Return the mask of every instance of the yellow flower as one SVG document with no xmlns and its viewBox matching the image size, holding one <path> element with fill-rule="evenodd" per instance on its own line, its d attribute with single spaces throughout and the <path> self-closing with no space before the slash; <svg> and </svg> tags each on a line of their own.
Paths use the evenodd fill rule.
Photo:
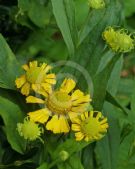
<svg viewBox="0 0 135 169">
<path fill-rule="evenodd" d="M 69 121 L 69 118 L 73 118 L 77 116 L 78 114 L 83 112 L 86 111 L 87 108 L 91 99 L 90 100 L 90 95 L 84 95 L 84 93 L 82 91 L 78 90 L 72 90 L 75 88 L 76 84 L 74 80 L 70 79 L 65 79 L 61 85 L 59 89 L 53 90 L 53 91 L 49 93 L 48 98 L 47 96 L 45 100 L 40 99 L 36 97 L 30 96 L 26 98 L 27 103 L 40 103 L 44 105 L 44 108 L 41 109 L 34 112 L 30 112 L 29 115 L 30 119 L 36 122 L 44 123 L 48 120 L 49 116 L 52 116 L 52 118 L 48 121 L 46 126 L 47 130 L 50 130 L 54 132 L 52 133 L 65 133 L 69 132 L 70 128 L 68 121 Z"/>
<path fill-rule="evenodd" d="M 42 131 L 38 124 L 37 124 L 32 121 L 31 121 L 27 118 L 25 118 L 24 121 L 24 123 L 18 123 L 17 125 L 17 129 L 21 137 L 22 135 L 24 138 L 25 139 L 32 141 L 37 139 L 38 137 L 39 139 L 42 133 Z"/>
<path fill-rule="evenodd" d="M 100 9 L 105 7 L 105 4 L 104 0 L 88 0 L 88 3 L 91 8 L 96 9 Z"/>
<path fill-rule="evenodd" d="M 30 92 L 30 90 L 32 90 L 41 94 L 45 96 L 46 96 L 48 92 L 50 92 L 52 85 L 56 83 L 55 76 L 55 74 L 51 73 L 49 74 L 48 72 L 51 68 L 51 66 L 50 66 L 45 63 L 44 63 L 40 66 L 39 67 L 37 61 L 33 61 L 28 64 L 30 65 L 23 65 L 23 69 L 27 72 L 26 73 L 22 75 L 18 78 L 17 78 L 15 82 L 17 87 L 17 88 L 21 88 L 21 93 L 24 95 L 28 96 Z"/>
<path fill-rule="evenodd" d="M 131 51 L 133 48 L 134 50 L 134 38 L 131 37 L 131 34 L 128 35 L 127 31 L 123 29 L 114 30 L 114 28 L 110 27 L 106 29 L 103 33 L 103 38 L 106 42 L 112 49 L 113 51 L 117 52 L 121 52 L 125 53 Z"/>
<path fill-rule="evenodd" d="M 76 132 L 75 134 L 76 140 L 77 141 L 81 141 L 83 139 L 86 141 L 90 141 L 90 142 L 101 139 L 105 134 L 107 131 L 108 126 L 107 119 L 102 116 L 101 112 L 97 112 L 92 111 L 88 112 L 84 112 L 81 116 L 79 116 L 76 118 L 72 119 L 72 130 Z"/>
</svg>

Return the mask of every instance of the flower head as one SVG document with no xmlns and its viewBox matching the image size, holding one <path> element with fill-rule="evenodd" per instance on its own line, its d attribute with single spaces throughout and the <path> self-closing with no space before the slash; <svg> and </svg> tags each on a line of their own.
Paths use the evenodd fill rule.
<svg viewBox="0 0 135 169">
<path fill-rule="evenodd" d="M 30 65 L 23 65 L 23 69 L 27 72 L 26 73 L 22 75 L 18 78 L 17 78 L 15 82 L 17 87 L 17 88 L 21 88 L 21 93 L 24 95 L 28 96 L 31 90 L 35 91 L 45 96 L 47 95 L 47 94 L 51 89 L 52 85 L 56 83 L 55 76 L 56 75 L 51 73 L 49 74 L 48 72 L 51 68 L 51 66 L 50 66 L 45 63 L 44 63 L 40 66 L 39 67 L 37 61 L 33 61 L 28 64 Z"/>
<path fill-rule="evenodd" d="M 23 123 L 18 123 L 17 125 L 17 129 L 21 137 L 22 136 L 25 137 L 23 138 L 31 141 L 35 140 L 41 136 L 42 132 L 41 127 L 40 129 L 39 125 L 32 121 L 31 121 L 27 118 L 25 118 Z"/>
<path fill-rule="evenodd" d="M 105 4 L 104 0 L 88 0 L 88 3 L 91 8 L 96 9 L 100 9 L 105 7 Z"/>
<path fill-rule="evenodd" d="M 103 33 L 103 38 L 106 42 L 112 49 L 113 51 L 117 52 L 121 52 L 125 53 L 131 51 L 133 48 L 134 50 L 134 43 L 135 41 L 133 37 L 132 38 L 130 33 L 129 35 L 126 30 L 122 29 L 114 30 L 114 28 L 110 27 L 106 29 Z"/>
<path fill-rule="evenodd" d="M 82 114 L 82 115 L 77 118 L 72 119 L 72 130 L 76 132 L 75 135 L 77 141 L 79 141 L 83 139 L 86 141 L 92 141 L 90 142 L 101 139 L 105 134 L 107 131 L 108 126 L 107 119 L 102 116 L 101 112 L 97 112 L 91 111 L 90 112 L 86 112 Z"/>
<path fill-rule="evenodd" d="M 86 111 L 90 101 L 90 95 L 84 95 L 84 93 L 82 91 L 78 90 L 72 90 L 75 88 L 76 84 L 74 80 L 70 79 L 65 79 L 59 88 L 50 92 L 47 97 L 43 100 L 39 98 L 31 96 L 28 96 L 26 99 L 27 103 L 39 103 L 44 105 L 44 108 L 41 109 L 34 112 L 30 112 L 29 115 L 30 119 L 37 122 L 44 123 L 48 120 L 49 116 L 52 116 L 52 118 L 48 121 L 46 126 L 47 130 L 50 130 L 54 132 L 55 133 L 65 133 L 69 132 L 70 128 L 68 122 L 68 120 L 77 116 L 78 114 L 83 112 Z"/>
</svg>

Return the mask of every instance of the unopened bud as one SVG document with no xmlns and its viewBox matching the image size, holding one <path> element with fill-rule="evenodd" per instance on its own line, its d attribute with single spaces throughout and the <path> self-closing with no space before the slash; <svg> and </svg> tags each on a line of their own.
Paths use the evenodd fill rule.
<svg viewBox="0 0 135 169">
<path fill-rule="evenodd" d="M 63 161 L 66 161 L 69 157 L 69 153 L 66 151 L 62 150 L 59 154 L 60 155 L 60 159 Z"/>
</svg>

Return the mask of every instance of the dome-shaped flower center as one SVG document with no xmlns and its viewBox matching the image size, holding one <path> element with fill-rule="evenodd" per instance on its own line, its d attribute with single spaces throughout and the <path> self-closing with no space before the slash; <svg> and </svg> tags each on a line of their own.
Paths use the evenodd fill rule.
<svg viewBox="0 0 135 169">
<path fill-rule="evenodd" d="M 41 83 L 43 81 L 45 74 L 43 70 L 42 71 L 40 67 L 36 67 L 35 69 L 34 67 L 34 71 L 31 67 L 28 71 L 27 70 L 26 77 L 29 83 Z"/>
<path fill-rule="evenodd" d="M 127 50 L 131 48 L 133 48 L 133 40 L 130 36 L 125 34 L 121 34 L 120 36 L 119 34 L 119 44 L 122 49 Z"/>
<path fill-rule="evenodd" d="M 57 92 L 54 92 L 48 97 L 47 104 L 48 109 L 54 113 L 60 114 L 64 114 L 71 109 L 72 104 L 71 100 L 71 96 L 67 95 L 69 94 L 64 92 L 59 91 L 55 91 Z"/>
<path fill-rule="evenodd" d="M 40 135 L 42 133 L 40 128 L 39 128 L 38 124 L 34 123 L 33 121 L 25 120 L 24 123 L 18 123 L 17 125 L 19 134 L 22 136 L 24 136 L 25 139 L 33 140 L 37 139 Z"/>
<path fill-rule="evenodd" d="M 81 128 L 82 126 L 82 131 L 86 134 L 92 137 L 97 135 L 100 131 L 100 122 L 95 118 L 89 118 L 87 119 L 83 122 Z"/>
</svg>

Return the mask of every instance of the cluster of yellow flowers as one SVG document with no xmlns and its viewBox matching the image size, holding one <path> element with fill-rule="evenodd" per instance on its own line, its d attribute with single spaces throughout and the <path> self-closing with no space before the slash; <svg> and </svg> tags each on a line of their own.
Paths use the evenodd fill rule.
<svg viewBox="0 0 135 169">
<path fill-rule="evenodd" d="M 35 103 L 42 104 L 42 108 L 32 112 L 28 112 L 28 117 L 25 118 L 23 123 L 17 123 L 17 127 L 19 134 L 25 138 L 25 139 L 34 140 L 40 137 L 43 132 L 39 124 L 45 125 L 46 130 L 49 130 L 56 134 L 59 133 L 68 133 L 72 129 L 75 133 L 76 140 L 79 141 L 83 139 L 86 141 L 92 141 L 101 139 L 107 131 L 108 125 L 106 117 L 105 119 L 101 113 L 102 112 L 90 111 L 88 109 L 91 99 L 90 94 L 85 94 L 80 90 L 76 88 L 76 83 L 73 79 L 65 78 L 60 87 L 55 88 L 56 80 L 56 76 L 54 73 L 50 73 L 51 67 L 45 63 L 38 65 L 38 61 L 33 61 L 26 65 L 22 65 L 25 72 L 21 77 L 17 78 L 15 82 L 18 89 L 20 89 L 21 93 L 26 96 L 26 103 Z M 37 93 L 38 97 L 32 96 Z"/>
</svg>

